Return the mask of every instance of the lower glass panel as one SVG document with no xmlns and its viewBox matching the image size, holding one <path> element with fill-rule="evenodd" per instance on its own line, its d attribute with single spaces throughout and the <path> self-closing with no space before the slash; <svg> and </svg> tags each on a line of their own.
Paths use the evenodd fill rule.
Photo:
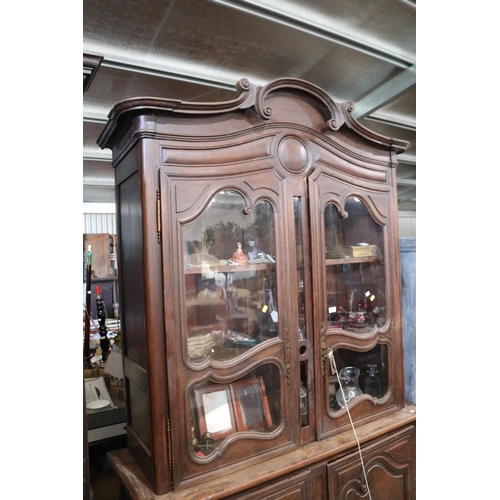
<svg viewBox="0 0 500 500">
<path fill-rule="evenodd" d="M 349 403 L 361 394 L 368 394 L 377 399 L 383 398 L 388 390 L 388 373 L 387 358 L 388 354 L 386 345 L 380 344 L 366 352 L 358 352 L 346 349 L 339 349 L 334 352 L 335 362 L 338 373 L 333 373 L 330 365 L 329 372 L 329 402 L 330 410 L 335 412 L 345 407 L 345 402 Z M 339 388 L 341 383 L 343 391 Z"/>
<path fill-rule="evenodd" d="M 281 413 L 281 390 L 280 383 L 281 377 L 279 368 L 271 362 L 258 367 L 239 379 L 226 383 L 215 383 L 211 381 L 206 381 L 193 387 L 190 395 L 192 423 L 192 451 L 196 457 L 201 458 L 207 457 L 214 453 L 228 439 L 234 440 L 239 435 L 248 439 L 257 433 L 258 439 L 262 439 L 262 435 L 270 434 L 278 428 L 282 420 Z"/>
</svg>

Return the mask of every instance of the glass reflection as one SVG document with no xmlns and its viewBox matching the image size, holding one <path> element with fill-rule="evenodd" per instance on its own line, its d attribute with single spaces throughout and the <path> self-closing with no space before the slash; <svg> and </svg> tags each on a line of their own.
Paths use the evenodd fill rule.
<svg viewBox="0 0 500 500">
<path fill-rule="evenodd" d="M 327 321 L 329 330 L 340 329 L 361 332 L 369 331 L 375 326 L 384 326 L 386 319 L 385 284 L 383 228 L 373 220 L 362 201 L 355 196 L 346 200 L 345 209 L 348 214 L 347 218 L 342 218 L 336 206 L 331 204 L 326 207 L 324 217 L 325 224 Z"/>
<path fill-rule="evenodd" d="M 278 335 L 278 308 L 276 282 L 276 261 L 274 215 L 271 203 L 263 200 L 257 203 L 252 211 L 246 210 L 246 204 L 242 194 L 232 190 L 227 190 L 218 193 L 199 217 L 183 226 L 186 305 L 186 318 L 188 335 L 187 344 L 188 357 L 192 362 L 201 363 L 208 356 L 217 361 L 226 361 L 245 353 L 249 348 Z"/>
</svg>

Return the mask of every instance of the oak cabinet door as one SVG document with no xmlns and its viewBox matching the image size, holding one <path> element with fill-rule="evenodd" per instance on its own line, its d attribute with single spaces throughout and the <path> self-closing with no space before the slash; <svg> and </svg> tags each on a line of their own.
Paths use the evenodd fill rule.
<svg viewBox="0 0 500 500">
<path fill-rule="evenodd" d="M 310 471 L 306 471 L 287 478 L 286 479 L 244 494 L 240 496 L 231 497 L 231 500 L 309 500 L 313 498 L 311 487 L 311 475 Z"/>
<path fill-rule="evenodd" d="M 415 500 L 415 469 L 414 426 L 411 426 L 388 437 L 375 442 L 362 448 L 363 460 L 368 481 L 368 487 L 365 479 L 358 451 L 328 464 L 328 487 L 330 500 L 355 500 L 369 498 L 368 493 L 369 488 L 372 500 Z"/>
</svg>

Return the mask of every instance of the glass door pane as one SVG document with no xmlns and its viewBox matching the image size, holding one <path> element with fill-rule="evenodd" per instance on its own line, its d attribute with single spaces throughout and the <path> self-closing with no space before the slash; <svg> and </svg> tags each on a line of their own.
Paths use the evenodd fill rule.
<svg viewBox="0 0 500 500">
<path fill-rule="evenodd" d="M 225 190 L 214 196 L 200 216 L 183 227 L 187 334 L 187 356 L 192 363 L 203 363 L 208 356 L 215 362 L 225 362 L 249 352 L 254 346 L 278 336 L 278 317 L 277 300 L 275 232 L 273 210 L 270 201 L 259 201 L 251 212 L 247 215 L 245 199 L 237 191 Z"/>
<path fill-rule="evenodd" d="M 327 204 L 324 215 L 325 255 L 325 288 L 326 314 L 325 345 L 333 351 L 333 359 L 327 359 L 328 368 L 325 372 L 327 406 L 326 412 L 330 418 L 345 417 L 344 408 L 354 406 L 363 401 L 373 407 L 382 403 L 389 392 L 389 348 L 385 341 L 377 340 L 378 333 L 386 331 L 389 325 L 386 307 L 386 300 L 383 227 L 376 223 L 360 198 L 352 196 L 345 201 L 343 217 L 335 203 Z"/>
<path fill-rule="evenodd" d="M 348 214 L 347 218 L 342 218 L 336 206 L 330 203 L 325 210 L 326 276 L 327 325 L 329 330 L 342 329 L 360 333 L 370 332 L 375 326 L 382 327 L 386 321 L 386 302 L 383 237 L 383 229 L 372 219 L 360 198 L 352 197 L 346 201 L 345 210 Z"/>
</svg>

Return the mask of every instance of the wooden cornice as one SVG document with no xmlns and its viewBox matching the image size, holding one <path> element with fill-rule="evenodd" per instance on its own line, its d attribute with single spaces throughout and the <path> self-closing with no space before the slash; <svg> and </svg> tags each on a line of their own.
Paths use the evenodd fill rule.
<svg viewBox="0 0 500 500">
<path fill-rule="evenodd" d="M 245 77 L 237 82 L 235 87 L 238 96 L 232 100 L 217 102 L 192 102 L 164 98 L 144 97 L 130 98 L 117 103 L 110 111 L 106 125 L 97 140 L 97 144 L 103 149 L 107 148 L 120 120 L 126 115 L 130 117 L 140 114 L 166 114 L 170 113 L 194 115 L 213 115 L 251 108 L 264 120 L 270 120 L 273 115 L 273 109 L 266 104 L 267 97 L 275 91 L 302 91 L 314 97 L 320 103 L 322 108 L 328 110 L 325 125 L 329 131 L 339 130 L 343 126 L 347 126 L 353 131 L 367 140 L 384 146 L 397 153 L 403 152 L 409 146 L 409 142 L 383 136 L 369 129 L 360 124 L 352 114 L 355 105 L 350 101 L 339 105 L 321 88 L 307 81 L 296 78 L 278 78 L 261 87 L 251 84 Z"/>
</svg>

